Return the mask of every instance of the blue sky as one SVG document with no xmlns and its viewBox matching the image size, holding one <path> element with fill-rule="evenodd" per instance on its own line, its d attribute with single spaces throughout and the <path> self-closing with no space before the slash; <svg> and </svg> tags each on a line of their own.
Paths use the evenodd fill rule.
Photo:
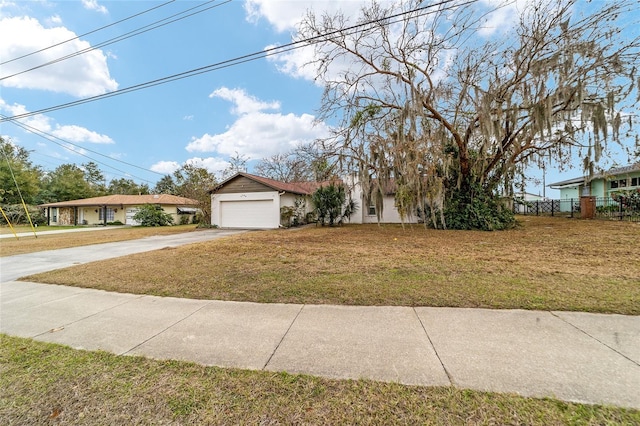
<svg viewBox="0 0 640 426">
<path fill-rule="evenodd" d="M 98 162 L 107 179 L 126 177 L 153 186 L 158 179 L 189 161 L 219 173 L 226 167 L 229 156 L 237 153 L 249 159 L 250 167 L 261 158 L 288 151 L 295 146 L 327 135 L 330 123 L 314 123 L 323 89 L 314 83 L 312 72 L 300 67 L 309 57 L 309 51 L 298 50 L 276 57 L 262 59 L 143 90 L 30 117 L 21 122 L 60 138 L 57 144 L 28 132 L 10 123 L 0 123 L 0 134 L 31 151 L 32 161 L 49 170 L 65 163 Z M 362 1 L 233 0 L 229 2 L 175 1 L 137 17 L 26 58 L 0 65 L 0 76 L 7 76 L 127 33 L 195 6 L 218 6 L 201 13 L 70 59 L 0 81 L 0 113 L 7 116 L 34 111 L 131 86 L 262 50 L 271 45 L 290 43 L 295 26 L 308 8 L 331 11 L 339 8 L 355 14 Z M 80 35 L 160 5 L 166 1 L 41 0 L 37 1 L 0 0 L 0 61 L 5 61 Z M 560 173 L 551 168 L 546 175 L 547 183 L 581 174 L 577 163 L 573 171 Z M 527 191 L 541 193 L 541 185 L 530 184 Z M 541 177 L 540 171 L 530 170 L 530 176 Z"/>
<path fill-rule="evenodd" d="M 237 153 L 254 160 L 291 149 L 294 145 L 326 135 L 327 125 L 314 125 L 315 111 L 319 104 L 322 89 L 309 80 L 292 77 L 278 70 L 277 64 L 265 58 L 248 63 L 135 92 L 29 118 L 26 123 L 84 148 L 163 174 L 170 173 L 185 162 L 195 161 L 217 173 L 225 168 L 230 155 Z M 291 41 L 291 28 L 279 29 L 261 15 L 259 9 L 242 1 L 218 2 L 218 7 L 75 58 L 2 81 L 0 110 L 5 115 L 28 112 L 127 87 L 262 50 L 269 44 L 283 44 Z M 6 45 L 0 57 L 5 60 L 79 35 L 163 3 L 147 1 L 56 1 L 20 2 L 2 2 L 0 27 L 12 30 L 13 49 Z M 86 47 L 92 46 L 205 2 L 177 1 L 146 14 L 47 51 L 2 66 L 2 76 L 8 75 Z M 91 160 L 23 130 L 13 124 L 3 123 L 0 132 L 31 152 L 31 159 L 48 170 L 65 163 L 83 163 Z M 134 168 L 81 149 L 72 148 L 99 162 L 107 177 L 130 177 L 138 182 L 144 179 L 154 184 L 162 175 Z"/>
</svg>

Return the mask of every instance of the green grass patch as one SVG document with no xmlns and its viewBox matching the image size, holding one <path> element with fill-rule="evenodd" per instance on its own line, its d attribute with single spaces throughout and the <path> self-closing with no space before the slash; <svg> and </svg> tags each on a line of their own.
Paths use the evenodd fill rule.
<svg viewBox="0 0 640 426">
<path fill-rule="evenodd" d="M 640 424 L 640 411 L 628 409 L 568 403 L 550 399 L 525 398 L 514 395 L 462 390 L 452 387 L 420 387 L 358 380 L 332 380 L 292 374 L 215 368 L 174 361 L 160 361 L 137 357 L 112 355 L 105 352 L 78 351 L 67 347 L 0 335 L 0 424 L 92 424 L 393 424 L 474 425 L 497 424 L 564 425 Z"/>
</svg>

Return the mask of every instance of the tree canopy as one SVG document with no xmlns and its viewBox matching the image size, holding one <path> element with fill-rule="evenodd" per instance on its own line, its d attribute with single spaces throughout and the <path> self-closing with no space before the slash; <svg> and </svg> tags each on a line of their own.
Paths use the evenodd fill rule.
<svg viewBox="0 0 640 426">
<path fill-rule="evenodd" d="M 173 179 L 175 185 L 176 195 L 197 200 L 199 203 L 200 215 L 199 219 L 200 223 L 211 224 L 211 199 L 209 191 L 215 187 L 217 182 L 216 176 L 205 168 L 192 164 L 186 164 L 174 172 Z"/>
<path fill-rule="evenodd" d="M 334 159 L 328 153 L 323 151 L 317 143 L 310 143 L 301 145 L 287 153 L 276 154 L 270 157 L 262 159 L 255 167 L 255 174 L 284 182 L 326 181 L 336 177 L 336 165 Z"/>
<path fill-rule="evenodd" d="M 344 163 L 358 171 L 360 182 L 373 199 L 380 197 L 391 182 L 396 186 L 396 206 L 405 217 L 423 210 L 428 222 L 437 227 L 496 229 L 511 225 L 513 219 L 498 201 L 498 195 L 510 195 L 514 176 L 519 169 L 530 162 L 565 161 L 576 151 L 583 157 L 586 173 L 593 173 L 608 144 L 629 138 L 638 100 L 640 54 L 639 50 L 637 1 L 625 0 L 585 5 L 575 0 L 544 0 L 526 3 L 512 22 L 502 22 L 492 38 L 486 25 L 491 14 L 477 2 L 454 1 L 433 3 L 414 0 L 389 3 L 374 2 L 363 10 L 355 22 L 341 13 L 318 16 L 310 12 L 300 27 L 299 38 L 315 37 L 315 55 L 312 63 L 325 86 L 320 118 L 343 116 L 339 130 L 327 143 Z"/>
<path fill-rule="evenodd" d="M 42 170 L 38 167 L 34 166 L 29 159 L 29 153 L 24 148 L 16 146 L 0 137 L 0 202 L 4 204 L 21 204 L 21 196 L 27 204 L 33 203 L 36 199 L 40 190 L 40 182 L 42 175 Z"/>
</svg>

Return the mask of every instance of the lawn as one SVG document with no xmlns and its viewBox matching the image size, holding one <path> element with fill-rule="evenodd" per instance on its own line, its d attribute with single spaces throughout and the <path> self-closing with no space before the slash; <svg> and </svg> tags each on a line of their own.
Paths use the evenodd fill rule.
<svg viewBox="0 0 640 426">
<path fill-rule="evenodd" d="M 640 224 L 614 221 L 585 221 L 562 218 L 521 217 L 521 226 L 513 230 L 497 232 L 465 231 L 435 231 L 415 225 L 404 229 L 394 225 L 376 226 L 310 227 L 286 230 L 252 232 L 204 243 L 140 254 L 59 270 L 24 278 L 32 281 L 88 287 L 120 292 L 191 298 L 283 303 L 511 308 L 599 312 L 639 315 L 640 311 Z"/>
<path fill-rule="evenodd" d="M 30 227 L 20 227 L 15 229 L 17 233 L 29 232 L 29 236 L 22 236 L 17 239 L 13 237 L 0 239 L 0 256 L 8 256 L 55 249 L 136 239 L 156 235 L 163 235 L 187 232 L 195 230 L 195 225 L 181 225 L 168 227 L 135 227 L 113 228 L 94 230 L 85 227 L 86 232 L 75 232 L 60 234 L 38 235 L 38 233 L 45 231 L 68 229 L 77 227 L 37 227 L 36 232 L 37 237 L 33 235 Z M 8 227 L 1 227 L 1 234 L 12 234 Z"/>
<path fill-rule="evenodd" d="M 26 278 L 36 281 L 91 287 L 114 291 L 194 298 L 280 302 L 378 305 L 445 306 L 577 310 L 640 315 L 640 262 L 636 261 L 640 242 L 640 224 L 527 217 L 519 228 L 503 232 L 433 231 L 417 226 L 348 226 L 333 228 L 310 227 L 286 230 L 252 232 L 207 242 L 77 266 Z M 443 387 L 419 387 L 369 381 L 333 380 L 302 375 L 217 368 L 175 361 L 163 361 L 79 350 L 0 334 L 0 424 L 439 424 L 516 424 L 539 425 L 570 424 L 640 424 L 640 411 Z M 37 251 L 44 247 L 69 246 L 143 237 L 148 233 L 175 232 L 179 227 L 146 229 L 140 228 L 45 236 L 36 239 L 2 240 L 2 251 Z"/>
<path fill-rule="evenodd" d="M 614 424 L 640 424 L 640 411 L 620 408 L 568 403 L 550 399 L 525 398 L 514 395 L 461 390 L 453 387 L 419 387 L 359 380 L 333 380 L 301 375 L 217 368 L 176 361 L 161 361 L 129 356 L 117 356 L 102 352 L 80 351 L 57 345 L 0 335 L 0 425 L 19 424 L 174 424 L 178 425 L 205 424 L 387 424 L 479 425 L 500 424 L 550 425 L 571 424 L 591 425 Z"/>
</svg>

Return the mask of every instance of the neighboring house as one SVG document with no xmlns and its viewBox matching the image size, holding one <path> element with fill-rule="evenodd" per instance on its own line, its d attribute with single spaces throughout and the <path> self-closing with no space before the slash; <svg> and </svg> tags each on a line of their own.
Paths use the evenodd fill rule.
<svg viewBox="0 0 640 426">
<path fill-rule="evenodd" d="M 529 213 L 529 209 L 530 203 L 545 201 L 547 200 L 547 198 L 538 194 L 534 194 L 525 192 L 518 193 L 514 194 L 514 198 L 518 201 L 515 207 L 515 212 L 520 214 Z"/>
<path fill-rule="evenodd" d="M 598 198 L 610 198 L 612 193 L 619 191 L 640 189 L 640 162 L 624 167 L 614 168 L 602 173 L 597 174 L 590 178 L 584 177 L 575 178 L 554 183 L 547 185 L 551 188 L 560 190 L 560 197 L 562 201 L 571 200 L 579 200 L 581 196 L 594 196 Z"/>
<path fill-rule="evenodd" d="M 44 204 L 38 206 L 46 209 L 45 214 L 49 225 L 93 225 L 106 224 L 112 222 L 119 222 L 129 225 L 139 225 L 133 218 L 139 207 L 146 204 L 160 205 L 164 212 L 172 216 L 175 224 L 183 222 L 191 223 L 197 211 L 197 200 L 166 194 L 159 195 L 112 195 Z"/>
<path fill-rule="evenodd" d="M 240 172 L 224 181 L 210 191 L 211 195 L 211 223 L 222 228 L 242 228 L 271 229 L 290 225 L 283 220 L 282 213 L 285 209 L 300 209 L 304 214 L 312 212 L 314 208 L 311 202 L 311 196 L 320 186 L 330 184 L 330 182 L 311 182 L 287 183 L 246 173 Z M 354 184 L 351 189 L 351 197 L 357 201 L 358 207 L 356 213 L 350 218 L 349 223 L 377 223 L 378 219 L 375 209 L 366 199 L 359 185 Z M 391 190 L 383 199 L 384 209 L 380 222 L 389 223 L 401 223 L 400 217 L 395 207 L 393 193 Z"/>
</svg>

